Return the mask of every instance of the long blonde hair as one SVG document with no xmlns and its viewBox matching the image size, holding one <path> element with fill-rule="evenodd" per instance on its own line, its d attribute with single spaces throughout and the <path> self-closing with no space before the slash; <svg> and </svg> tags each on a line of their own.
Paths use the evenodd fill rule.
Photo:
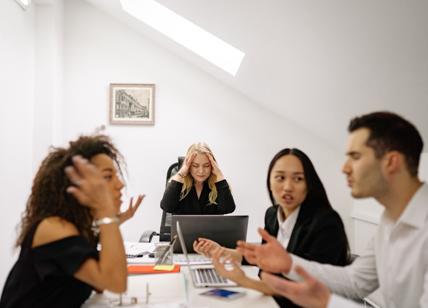
<svg viewBox="0 0 428 308">
<path fill-rule="evenodd" d="M 187 150 L 186 157 L 187 157 L 192 153 L 197 152 L 195 153 L 202 154 L 211 155 L 215 162 L 215 158 L 211 150 L 207 144 L 202 142 L 192 144 Z M 218 195 L 217 189 L 215 184 L 216 182 L 216 178 L 211 169 L 211 173 L 207 181 L 210 191 L 208 199 L 210 204 L 217 204 L 216 200 Z M 190 173 L 190 169 L 188 173 L 183 180 L 183 184 L 180 195 L 180 201 L 186 197 L 190 191 L 193 185 L 194 180 Z"/>
</svg>

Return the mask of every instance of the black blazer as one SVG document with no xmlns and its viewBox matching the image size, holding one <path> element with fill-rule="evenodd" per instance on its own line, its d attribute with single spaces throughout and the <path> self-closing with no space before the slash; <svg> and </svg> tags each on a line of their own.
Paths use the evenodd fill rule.
<svg viewBox="0 0 428 308">
<path fill-rule="evenodd" d="M 204 182 L 203 188 L 200 197 L 198 198 L 194 185 L 190 190 L 188 195 L 180 201 L 180 195 L 183 184 L 172 179 L 167 185 L 162 199 L 160 205 L 163 210 L 169 213 L 180 215 L 193 215 L 216 214 L 225 214 L 232 213 L 235 209 L 235 205 L 233 197 L 227 181 L 223 180 L 215 183 L 218 195 L 217 196 L 216 204 L 210 204 L 209 199 L 210 188 L 208 186 L 207 182 Z"/>
<path fill-rule="evenodd" d="M 309 208 L 308 206 L 302 205 L 294 227 L 287 247 L 287 251 L 303 258 L 321 263 L 326 263 L 334 265 L 344 266 L 348 264 L 349 247 L 343 223 L 337 212 L 330 208 Z M 265 229 L 270 235 L 277 237 L 279 226 L 277 215 L 278 206 L 270 206 L 265 213 Z M 273 297 L 280 307 L 299 307 L 284 297 L 278 296 Z"/>
</svg>

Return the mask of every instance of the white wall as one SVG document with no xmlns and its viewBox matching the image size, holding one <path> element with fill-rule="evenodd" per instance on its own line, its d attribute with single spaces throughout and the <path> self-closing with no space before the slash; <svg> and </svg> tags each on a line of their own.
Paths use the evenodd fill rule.
<svg viewBox="0 0 428 308">
<path fill-rule="evenodd" d="M 1 228 L 0 237 L 1 260 L 0 265 L 0 290 L 16 257 L 13 248 L 16 237 L 16 226 L 25 207 L 25 203 L 31 185 L 32 167 L 32 139 L 34 84 L 34 13 L 32 9 L 24 11 L 12 0 L 1 0 L 0 5 L 0 80 L 2 95 L 2 110 L 0 116 L 0 202 L 2 213 L 0 217 L 0 224 Z"/>
<path fill-rule="evenodd" d="M 422 181 L 427 182 L 428 182 L 428 152 L 424 153 L 422 153 L 419 169 L 419 176 Z M 428 147 L 428 145 L 425 145 L 425 148 Z"/>
<path fill-rule="evenodd" d="M 36 171 L 41 161 L 46 155 L 50 146 L 61 141 L 62 132 L 61 123 L 61 109 L 63 102 L 63 64 L 62 60 L 63 54 L 63 0 L 39 0 L 35 6 L 34 4 L 35 16 L 35 86 L 33 140 L 34 144 L 33 151 L 33 170 Z"/>
<path fill-rule="evenodd" d="M 195 141 L 203 140 L 211 145 L 224 172 L 231 184 L 238 208 L 235 214 L 250 214 L 249 240 L 258 240 L 255 228 L 263 224 L 263 213 L 269 202 L 265 186 L 265 173 L 271 157 L 282 147 L 299 147 L 311 157 L 326 187 L 333 205 L 344 217 L 351 240 L 352 231 L 349 215 L 353 203 L 340 170 L 344 157 L 295 124 L 264 109 L 250 99 L 227 87 L 192 65 L 169 53 L 152 42 L 81 0 L 66 0 L 64 12 L 62 0 L 43 0 L 25 12 L 12 0 L 1 0 L 0 6 L 0 81 L 4 106 L 0 119 L 0 203 L 2 207 L 0 241 L 1 252 L 0 288 L 16 256 L 12 248 L 16 236 L 15 227 L 18 223 L 30 190 L 32 174 L 51 144 L 61 144 L 81 133 L 91 133 L 98 125 L 107 124 L 108 84 L 114 82 L 156 83 L 156 124 L 152 126 L 107 126 L 107 133 L 111 134 L 128 161 L 129 179 L 128 196 L 143 192 L 148 194 L 143 206 L 135 219 L 123 227 L 125 239 L 136 240 L 144 229 L 158 229 L 160 220 L 159 202 L 163 192 L 166 169 L 179 155 L 183 155 L 188 145 Z M 428 179 L 428 154 L 424 154 L 421 169 L 422 179 Z M 369 201 L 367 207 L 373 206 Z"/>
<path fill-rule="evenodd" d="M 204 140 L 211 145 L 224 172 L 231 184 L 238 208 L 235 214 L 250 214 L 249 240 L 258 241 L 255 227 L 263 225 L 263 213 L 269 202 L 265 186 L 265 175 L 268 163 L 274 154 L 283 147 L 299 147 L 311 157 L 325 184 L 332 203 L 344 217 L 348 217 L 350 201 L 340 170 L 342 155 L 337 153 L 291 122 L 272 113 L 165 50 L 80 0 L 66 1 L 64 9 L 61 1 L 39 1 L 27 11 L 23 11 L 13 0 L 0 1 L 0 78 L 5 106 L 0 123 L 0 186 L 0 202 L 5 212 L 1 217 L 0 245 L 1 249 L 0 288 L 16 257 L 13 245 L 16 238 L 15 227 L 18 223 L 31 187 L 32 176 L 51 144 L 59 145 L 81 133 L 91 133 L 98 125 L 107 124 L 108 84 L 114 82 L 156 83 L 156 126 L 107 126 L 107 131 L 114 139 L 127 158 L 129 174 L 129 195 L 145 192 L 147 197 L 137 217 L 123 228 L 125 239 L 136 240 L 144 229 L 158 229 L 160 221 L 159 202 L 163 192 L 166 169 L 179 155 L 183 155 L 188 145 L 195 141 Z"/>
<path fill-rule="evenodd" d="M 250 214 L 249 240 L 257 241 L 256 226 L 262 226 L 264 210 L 269 204 L 265 184 L 265 175 L 269 161 L 276 152 L 284 147 L 299 147 L 311 156 L 328 190 L 332 202 L 342 214 L 350 211 L 350 201 L 340 169 L 342 155 L 334 152 L 298 126 L 263 109 L 250 100 L 158 46 L 132 30 L 82 1 L 65 1 L 65 52 L 64 56 L 65 74 L 65 97 L 63 111 L 64 140 L 72 138 L 83 132 L 91 132 L 97 126 L 107 123 L 108 83 L 156 83 L 156 126 L 107 126 L 107 132 L 112 135 L 127 159 L 129 174 L 129 195 L 145 192 L 147 196 L 137 217 L 123 227 L 125 239 L 136 240 L 143 230 L 159 228 L 161 211 L 159 204 L 164 189 L 166 169 L 179 155 L 183 155 L 189 144 L 201 140 L 208 142 L 216 155 L 220 165 L 231 184 L 237 205 L 236 214 Z"/>
</svg>

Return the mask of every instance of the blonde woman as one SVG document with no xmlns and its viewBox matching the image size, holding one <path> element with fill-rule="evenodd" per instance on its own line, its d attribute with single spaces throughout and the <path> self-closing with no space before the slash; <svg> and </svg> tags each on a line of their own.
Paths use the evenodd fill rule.
<svg viewBox="0 0 428 308">
<path fill-rule="evenodd" d="M 235 211 L 235 204 L 228 184 L 214 157 L 214 155 L 206 143 L 195 143 L 189 147 L 185 159 L 181 168 L 170 180 L 167 186 L 161 201 L 161 208 L 167 212 L 175 214 L 226 214 Z"/>
</svg>

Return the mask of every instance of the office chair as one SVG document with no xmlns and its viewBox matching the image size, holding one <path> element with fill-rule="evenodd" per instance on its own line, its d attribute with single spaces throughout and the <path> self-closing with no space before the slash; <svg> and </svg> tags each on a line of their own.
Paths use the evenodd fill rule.
<svg viewBox="0 0 428 308">
<path fill-rule="evenodd" d="M 154 235 L 159 235 L 159 241 L 170 241 L 171 235 L 171 230 L 172 214 L 165 211 L 163 211 L 161 221 L 159 233 L 151 230 L 148 230 L 143 233 L 138 242 L 150 242 Z M 166 176 L 166 186 L 168 183 L 169 179 L 179 171 L 185 158 L 185 157 L 179 155 L 177 162 L 176 162 L 169 166 Z"/>
<path fill-rule="evenodd" d="M 163 211 L 162 216 L 160 227 L 159 237 L 160 237 L 159 241 L 170 241 L 171 236 L 171 232 L 172 214 L 165 211 Z M 169 179 L 179 171 L 183 162 L 185 157 L 179 156 L 178 161 L 174 163 L 168 168 L 166 176 L 166 186 L 168 183 Z"/>
</svg>

